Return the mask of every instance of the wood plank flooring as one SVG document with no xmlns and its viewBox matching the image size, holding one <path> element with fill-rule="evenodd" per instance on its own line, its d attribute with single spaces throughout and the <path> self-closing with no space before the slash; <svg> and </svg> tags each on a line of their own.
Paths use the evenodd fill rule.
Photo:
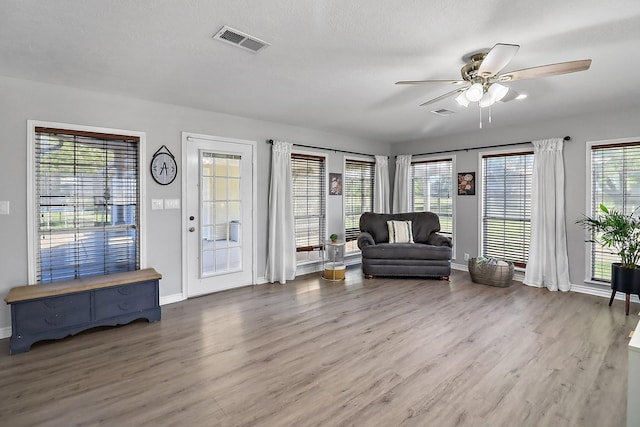
<svg viewBox="0 0 640 427">
<path fill-rule="evenodd" d="M 0 426 L 322 426 L 625 426 L 626 410 L 628 332 L 637 326 L 637 304 L 626 318 L 622 301 L 609 308 L 607 299 L 572 293 L 554 293 L 514 283 L 510 288 L 495 288 L 471 283 L 466 272 L 454 272 L 449 282 L 415 279 L 363 279 L 358 268 L 349 269 L 344 282 L 326 282 L 315 273 L 283 285 L 263 285 L 238 289 L 164 306 L 162 321 L 151 324 L 141 321 L 115 328 L 101 328 L 61 340 L 35 344 L 29 353 L 8 356 L 8 340 L 0 340 Z"/>
</svg>

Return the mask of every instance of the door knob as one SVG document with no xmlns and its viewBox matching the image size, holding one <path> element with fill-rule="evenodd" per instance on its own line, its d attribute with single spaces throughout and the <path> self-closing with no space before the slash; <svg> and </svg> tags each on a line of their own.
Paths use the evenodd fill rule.
<svg viewBox="0 0 640 427">
<path fill-rule="evenodd" d="M 195 231 L 195 227 L 191 227 L 187 230 L 189 230 L 189 232 L 194 232 Z"/>
</svg>

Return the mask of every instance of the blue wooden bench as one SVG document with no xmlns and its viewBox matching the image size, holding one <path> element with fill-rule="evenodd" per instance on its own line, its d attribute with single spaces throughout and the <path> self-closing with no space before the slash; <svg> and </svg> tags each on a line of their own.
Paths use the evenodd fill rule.
<svg viewBox="0 0 640 427">
<path fill-rule="evenodd" d="M 152 268 L 147 269 L 103 276 L 91 277 L 47 284 L 20 286 L 11 289 L 5 300 L 11 307 L 12 335 L 10 341 L 10 353 L 14 354 L 28 351 L 33 343 L 43 340 L 63 338 L 97 326 L 112 326 L 128 323 L 136 319 L 145 318 L 151 323 L 161 319 L 161 309 L 159 305 L 159 280 L 163 277 Z"/>
</svg>

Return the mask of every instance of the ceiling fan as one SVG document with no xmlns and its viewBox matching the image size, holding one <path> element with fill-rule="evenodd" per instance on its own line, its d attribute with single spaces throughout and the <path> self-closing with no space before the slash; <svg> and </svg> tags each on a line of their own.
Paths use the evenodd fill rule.
<svg viewBox="0 0 640 427">
<path fill-rule="evenodd" d="M 498 43 L 487 52 L 482 51 L 464 57 L 467 62 L 461 69 L 462 80 L 439 80 L 399 81 L 395 84 L 447 84 L 461 87 L 425 102 L 421 106 L 432 104 L 457 94 L 456 101 L 462 106 L 466 107 L 471 102 L 478 102 L 480 108 L 488 107 L 497 101 L 509 101 L 519 96 L 514 90 L 500 84 L 506 82 L 538 78 L 589 70 L 592 60 L 588 59 L 565 62 L 540 66 L 499 74 L 508 64 L 518 51 L 519 45 Z"/>
</svg>

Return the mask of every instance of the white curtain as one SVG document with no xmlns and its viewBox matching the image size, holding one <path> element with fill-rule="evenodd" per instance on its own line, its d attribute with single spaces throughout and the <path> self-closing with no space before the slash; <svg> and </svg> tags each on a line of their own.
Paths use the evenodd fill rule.
<svg viewBox="0 0 640 427">
<path fill-rule="evenodd" d="M 545 286 L 552 291 L 569 291 L 571 286 L 569 276 L 566 236 L 564 184 L 563 141 L 562 137 L 543 140 L 533 141 L 534 149 L 534 159 L 532 180 L 531 219 L 531 237 L 528 262 L 523 283 L 530 286 L 539 287 Z"/>
<path fill-rule="evenodd" d="M 411 155 L 399 155 L 396 159 L 393 200 L 393 213 L 397 213 L 408 212 L 410 208 L 409 205 L 409 194 L 410 188 L 409 181 L 410 175 Z"/>
<path fill-rule="evenodd" d="M 375 155 L 374 189 L 373 206 L 373 211 L 377 213 L 390 213 L 389 206 L 389 179 L 388 156 Z"/>
<path fill-rule="evenodd" d="M 272 147 L 272 154 L 271 177 L 269 197 L 268 236 L 268 245 L 267 266 L 265 276 L 267 281 L 271 283 L 277 281 L 283 284 L 288 280 L 294 280 L 296 272 L 296 259 L 295 226 L 293 207 L 293 191 L 291 167 L 291 158 L 292 144 L 275 140 Z"/>
</svg>

